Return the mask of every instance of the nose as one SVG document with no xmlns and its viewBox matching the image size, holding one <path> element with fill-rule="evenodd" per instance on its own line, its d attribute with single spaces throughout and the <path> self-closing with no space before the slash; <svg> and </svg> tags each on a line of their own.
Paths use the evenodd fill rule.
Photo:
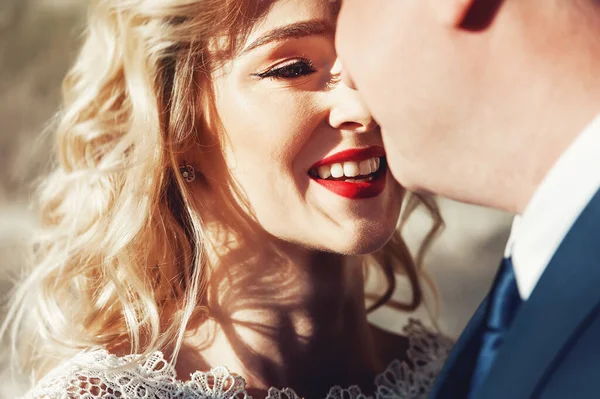
<svg viewBox="0 0 600 399">
<path fill-rule="evenodd" d="M 354 88 L 351 81 L 343 71 L 340 61 L 338 59 L 330 72 L 334 75 L 340 76 L 340 80 L 330 92 L 333 99 L 329 117 L 329 123 L 333 128 L 343 130 L 350 130 L 361 133 L 373 130 L 377 125 L 370 112 L 361 98 L 358 91 Z"/>
</svg>

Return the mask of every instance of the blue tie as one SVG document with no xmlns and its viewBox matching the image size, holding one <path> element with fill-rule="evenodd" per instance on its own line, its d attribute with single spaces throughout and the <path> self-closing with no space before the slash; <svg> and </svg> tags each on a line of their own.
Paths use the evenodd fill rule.
<svg viewBox="0 0 600 399">
<path fill-rule="evenodd" d="M 469 398 L 472 398 L 474 393 L 480 388 L 487 376 L 492 366 L 498 351 L 504 340 L 504 337 L 510 326 L 518 309 L 522 302 L 517 287 L 511 258 L 504 258 L 490 293 L 488 310 L 485 327 L 482 336 L 482 340 L 480 350 L 471 379 L 471 384 Z"/>
</svg>

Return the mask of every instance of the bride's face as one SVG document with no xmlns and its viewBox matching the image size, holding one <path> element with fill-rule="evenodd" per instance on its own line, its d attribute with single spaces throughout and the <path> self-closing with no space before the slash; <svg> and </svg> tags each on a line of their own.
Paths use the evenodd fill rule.
<svg viewBox="0 0 600 399">
<path fill-rule="evenodd" d="M 403 191 L 393 180 L 386 167 L 381 136 L 377 125 L 355 91 L 339 80 L 341 68 L 334 46 L 334 2 L 327 0 L 279 0 L 253 29 L 238 56 L 213 74 L 217 111 L 226 136 L 226 161 L 231 174 L 243 191 L 260 225 L 273 236 L 306 247 L 339 253 L 362 254 L 374 251 L 387 242 L 394 230 L 398 219 Z"/>
</svg>

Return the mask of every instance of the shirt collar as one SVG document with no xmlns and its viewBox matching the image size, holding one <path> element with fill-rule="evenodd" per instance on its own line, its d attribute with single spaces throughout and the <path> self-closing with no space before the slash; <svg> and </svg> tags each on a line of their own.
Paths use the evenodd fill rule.
<svg viewBox="0 0 600 399">
<path fill-rule="evenodd" d="M 592 197 L 600 187 L 600 114 L 590 123 L 559 158 L 539 185 L 522 215 L 515 217 L 504 256 L 512 258 L 518 287 L 522 298 L 527 300 L 556 250 L 576 219 Z"/>
</svg>

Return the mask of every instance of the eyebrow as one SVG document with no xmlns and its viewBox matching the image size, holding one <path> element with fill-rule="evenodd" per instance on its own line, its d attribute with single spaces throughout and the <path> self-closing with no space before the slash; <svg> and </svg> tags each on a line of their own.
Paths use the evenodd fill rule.
<svg viewBox="0 0 600 399">
<path fill-rule="evenodd" d="M 241 51 L 241 55 L 247 53 L 259 47 L 275 41 L 280 41 L 291 38 L 298 38 L 315 35 L 324 35 L 329 34 L 333 35 L 335 28 L 331 22 L 324 20 L 312 20 L 310 21 L 304 21 L 278 27 L 262 35 Z"/>
</svg>

